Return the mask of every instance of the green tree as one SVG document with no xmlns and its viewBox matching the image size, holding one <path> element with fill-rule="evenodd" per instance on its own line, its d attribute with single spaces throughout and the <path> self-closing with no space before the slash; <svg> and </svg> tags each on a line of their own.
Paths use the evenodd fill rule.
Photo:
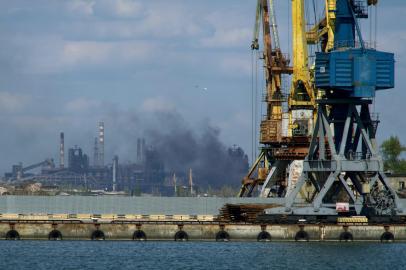
<svg viewBox="0 0 406 270">
<path fill-rule="evenodd" d="M 402 159 L 401 160 L 401 156 L 402 152 L 406 151 L 406 146 L 402 145 L 398 137 L 396 136 L 391 136 L 391 137 L 383 142 L 380 148 L 383 156 L 384 164 L 384 169 L 387 170 L 391 171 L 394 173 L 406 173 L 406 160 Z"/>
</svg>

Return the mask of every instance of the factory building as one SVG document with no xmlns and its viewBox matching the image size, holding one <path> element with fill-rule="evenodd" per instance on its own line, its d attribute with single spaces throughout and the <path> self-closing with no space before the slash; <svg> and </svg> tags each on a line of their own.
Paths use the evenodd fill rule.
<svg viewBox="0 0 406 270">
<path fill-rule="evenodd" d="M 84 173 L 88 172 L 89 168 L 89 159 L 87 155 L 83 153 L 82 149 L 77 146 L 73 148 L 69 149 L 69 159 L 68 157 L 69 164 L 69 170 L 76 173 Z"/>
<path fill-rule="evenodd" d="M 95 139 L 93 160 L 89 160 L 89 155 L 85 153 L 81 147 L 76 145 L 68 149 L 67 165 L 65 162 L 65 134 L 61 132 L 59 138 L 59 166 L 55 166 L 53 160 L 49 159 L 26 167 L 21 163 L 12 166 L 11 172 L 5 174 L 2 181 L 18 185 L 25 182 L 37 182 L 45 185 L 78 190 L 124 191 L 129 194 L 140 195 L 144 193 L 160 195 L 162 194 L 161 190 L 165 179 L 164 165 L 159 156 L 158 152 L 151 147 L 147 148 L 146 143 L 144 138 L 137 139 L 137 151 L 134 157 L 137 162 L 128 162 L 120 165 L 118 156 L 114 156 L 111 163 L 105 165 L 105 128 L 103 122 L 99 122 L 98 129 L 98 135 Z M 40 170 L 38 173 L 29 172 L 35 169 Z M 163 193 L 167 196 L 167 191 Z"/>
<path fill-rule="evenodd" d="M 99 122 L 97 129 L 97 134 L 94 138 L 93 153 L 89 156 L 82 147 L 78 145 L 70 147 L 66 144 L 67 140 L 64 131 L 59 134 L 58 154 L 59 164 L 55 165 L 53 160 L 49 159 L 29 166 L 24 166 L 20 163 L 13 166 L 11 172 L 5 174 L 3 181 L 13 185 L 20 185 L 26 183 L 40 183 L 44 186 L 59 188 L 64 191 L 75 190 L 86 193 L 92 190 L 107 192 L 124 192 L 130 195 L 138 196 L 144 194 L 148 194 L 160 196 L 190 196 L 195 195 L 200 186 L 193 184 L 192 168 L 187 166 L 175 171 L 171 168 L 166 168 L 164 159 L 156 146 L 147 144 L 145 138 L 136 139 L 137 148 L 132 161 L 121 162 L 120 157 L 106 158 L 105 153 L 105 126 L 103 122 Z M 234 168 L 240 173 L 244 173 L 248 166 L 248 158 L 240 147 L 235 146 L 228 149 L 227 155 Z M 211 178 L 201 170 L 196 176 L 197 183 L 202 179 Z M 224 171 L 224 177 L 231 176 Z M 88 157 L 92 156 L 92 160 Z"/>
</svg>

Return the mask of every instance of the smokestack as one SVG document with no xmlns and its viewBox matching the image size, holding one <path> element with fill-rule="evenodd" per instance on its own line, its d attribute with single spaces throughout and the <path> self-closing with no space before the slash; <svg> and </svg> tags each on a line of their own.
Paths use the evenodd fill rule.
<svg viewBox="0 0 406 270">
<path fill-rule="evenodd" d="M 64 132 L 61 132 L 60 135 L 60 168 L 64 169 L 64 153 L 65 149 L 64 138 Z"/>
<path fill-rule="evenodd" d="M 142 139 L 138 138 L 137 141 L 137 162 L 140 163 L 144 162 L 145 160 L 145 140 L 143 137 Z"/>
<path fill-rule="evenodd" d="M 104 122 L 99 122 L 99 157 L 99 161 L 98 159 L 99 166 L 104 167 L 104 143 L 105 137 Z"/>
<path fill-rule="evenodd" d="M 141 143 L 141 153 L 140 151 L 141 157 L 141 161 L 144 162 L 145 160 L 145 155 L 146 151 L 145 146 L 145 140 L 146 139 L 142 138 Z"/>
<path fill-rule="evenodd" d="M 189 174 L 189 182 L 190 190 L 190 194 L 192 197 L 194 192 L 193 189 L 193 175 L 192 170 L 190 167 Z"/>
<path fill-rule="evenodd" d="M 94 144 L 94 150 L 93 163 L 94 167 L 98 167 L 99 165 L 99 154 L 98 143 L 98 139 L 99 138 L 95 137 Z"/>
<path fill-rule="evenodd" d="M 173 175 L 173 179 L 171 180 L 173 180 L 174 190 L 174 194 L 177 198 L 177 180 L 175 172 Z"/>
<path fill-rule="evenodd" d="M 138 138 L 137 141 L 137 162 L 140 163 L 141 161 L 141 139 Z"/>
<path fill-rule="evenodd" d="M 112 185 L 113 192 L 117 191 L 116 190 L 116 183 L 118 162 L 118 156 L 115 156 L 113 160 L 113 164 L 112 173 L 113 176 L 112 181 L 113 182 Z"/>
</svg>

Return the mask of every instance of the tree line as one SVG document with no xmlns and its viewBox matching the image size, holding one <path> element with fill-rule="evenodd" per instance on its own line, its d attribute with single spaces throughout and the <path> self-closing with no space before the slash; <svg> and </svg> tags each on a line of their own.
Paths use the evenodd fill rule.
<svg viewBox="0 0 406 270">
<path fill-rule="evenodd" d="M 402 144 L 397 136 L 392 136 L 381 144 L 380 148 L 384 162 L 384 169 L 389 172 L 393 174 L 406 174 L 406 159 L 402 158 L 402 153 L 406 151 L 406 146 Z"/>
</svg>

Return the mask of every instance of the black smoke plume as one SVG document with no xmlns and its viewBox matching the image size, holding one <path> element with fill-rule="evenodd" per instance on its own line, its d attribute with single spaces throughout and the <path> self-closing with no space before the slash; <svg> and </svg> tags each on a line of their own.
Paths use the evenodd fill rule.
<svg viewBox="0 0 406 270">
<path fill-rule="evenodd" d="M 159 152 L 165 166 L 166 172 L 187 172 L 191 167 L 193 170 L 195 183 L 203 187 L 209 187 L 218 188 L 225 185 L 230 185 L 235 187 L 239 186 L 243 177 L 247 173 L 248 167 L 248 160 L 247 156 L 241 148 L 236 146 L 228 146 L 219 139 L 220 132 L 219 128 L 214 127 L 207 120 L 197 127 L 199 128 L 193 128 L 185 122 L 182 116 L 175 112 L 170 113 L 161 113 L 156 116 L 162 125 L 155 128 L 150 128 L 145 131 L 145 137 L 148 144 L 153 146 L 155 150 Z"/>
</svg>

